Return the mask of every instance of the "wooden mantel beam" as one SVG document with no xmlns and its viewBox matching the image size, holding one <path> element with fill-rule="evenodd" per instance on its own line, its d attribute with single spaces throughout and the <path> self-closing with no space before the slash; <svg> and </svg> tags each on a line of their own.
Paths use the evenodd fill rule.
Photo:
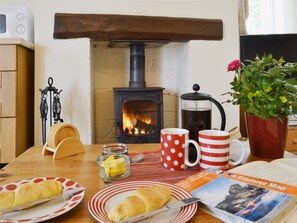
<svg viewBox="0 0 297 223">
<path fill-rule="evenodd" d="M 55 13 L 54 33 L 53 36 L 56 39 L 63 39 L 87 37 L 96 41 L 127 40 L 169 41 L 172 42 L 185 42 L 191 40 L 222 40 L 223 36 L 223 27 L 222 20 L 214 19 L 181 18 L 177 17 L 138 16 L 132 15 L 99 14 L 77 14 Z"/>
</svg>

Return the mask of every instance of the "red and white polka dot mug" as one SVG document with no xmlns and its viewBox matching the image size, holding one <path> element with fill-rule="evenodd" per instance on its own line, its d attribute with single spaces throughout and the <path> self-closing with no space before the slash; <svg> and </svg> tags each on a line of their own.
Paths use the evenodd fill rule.
<svg viewBox="0 0 297 223">
<path fill-rule="evenodd" d="M 162 166 L 168 169 L 173 170 L 181 170 L 185 169 L 189 166 L 194 166 L 198 164 L 200 159 L 200 153 L 199 146 L 197 142 L 193 140 L 189 140 L 189 131 L 185 129 L 175 128 L 167 128 L 161 130 L 161 160 Z M 191 143 L 195 146 L 197 153 L 197 160 L 191 163 L 189 160 L 189 144 Z"/>
<path fill-rule="evenodd" d="M 230 140 L 230 136 L 229 132 L 218 130 L 201 130 L 198 134 L 198 138 L 201 152 L 200 167 L 203 169 L 214 169 L 227 170 L 229 167 L 229 165 L 236 165 L 240 164 L 243 160 L 244 156 L 244 147 L 242 143 L 238 140 L 234 139 Z M 239 152 L 240 154 L 238 160 L 234 161 L 229 160 L 230 150 L 230 146 L 234 143 L 238 143 L 240 147 L 239 151 L 232 150 L 232 152 Z"/>
</svg>

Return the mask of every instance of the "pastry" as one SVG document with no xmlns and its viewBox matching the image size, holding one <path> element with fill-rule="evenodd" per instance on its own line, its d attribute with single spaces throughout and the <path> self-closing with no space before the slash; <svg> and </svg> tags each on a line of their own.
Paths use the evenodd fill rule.
<svg viewBox="0 0 297 223">
<path fill-rule="evenodd" d="M 14 191 L 4 191 L 0 192 L 0 211 L 4 211 L 12 208 L 16 208 L 22 205 L 24 205 L 37 201 L 50 198 L 61 195 L 63 192 L 63 188 L 61 182 L 53 180 L 47 180 L 37 183 L 27 183 L 19 185 Z"/>
<path fill-rule="evenodd" d="M 127 197 L 109 211 L 108 216 L 109 220 L 116 222 L 117 221 L 135 216 L 141 214 L 156 210 L 162 207 L 170 200 L 171 196 L 171 191 L 169 187 L 160 185 L 155 186 L 140 188 L 134 191 L 131 195 Z"/>
<path fill-rule="evenodd" d="M 62 185 L 60 181 L 50 180 L 46 180 L 41 182 L 40 181 L 39 186 L 42 188 L 46 188 L 49 192 L 49 194 L 45 193 L 43 195 L 45 199 L 48 198 L 61 195 L 63 191 L 63 189 Z"/>
<path fill-rule="evenodd" d="M 14 191 L 3 191 L 5 192 L 0 192 L 0 212 L 11 208 L 13 207 L 13 203 L 15 198 L 15 194 Z"/>
</svg>

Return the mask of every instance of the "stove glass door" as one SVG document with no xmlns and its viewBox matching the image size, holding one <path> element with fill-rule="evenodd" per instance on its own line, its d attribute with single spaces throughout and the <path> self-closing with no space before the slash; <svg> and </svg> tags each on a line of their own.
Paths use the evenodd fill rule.
<svg viewBox="0 0 297 223">
<path fill-rule="evenodd" d="M 124 103 L 122 109 L 123 118 L 122 116 L 123 124 L 123 132 L 128 135 L 145 135 L 152 134 L 156 132 L 157 124 L 156 126 L 157 118 L 157 106 L 155 102 L 151 100 L 129 100 Z"/>
</svg>

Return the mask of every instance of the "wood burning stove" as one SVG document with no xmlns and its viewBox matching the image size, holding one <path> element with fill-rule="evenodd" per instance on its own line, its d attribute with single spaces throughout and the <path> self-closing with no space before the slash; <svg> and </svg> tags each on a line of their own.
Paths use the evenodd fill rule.
<svg viewBox="0 0 297 223">
<path fill-rule="evenodd" d="M 126 88 L 114 88 L 115 98 L 115 106 L 116 128 L 116 141 L 124 143 L 149 143 L 160 142 L 160 131 L 163 127 L 163 88 L 159 88 L 144 88 L 140 89 Z"/>
<path fill-rule="evenodd" d="M 164 88 L 158 87 L 146 87 L 145 78 L 145 43 L 141 41 L 130 42 L 130 76 L 129 87 L 125 88 L 114 88 L 115 104 L 116 135 L 116 141 L 124 143 L 153 143 L 160 142 L 160 131 L 163 127 L 163 92 Z"/>
</svg>

